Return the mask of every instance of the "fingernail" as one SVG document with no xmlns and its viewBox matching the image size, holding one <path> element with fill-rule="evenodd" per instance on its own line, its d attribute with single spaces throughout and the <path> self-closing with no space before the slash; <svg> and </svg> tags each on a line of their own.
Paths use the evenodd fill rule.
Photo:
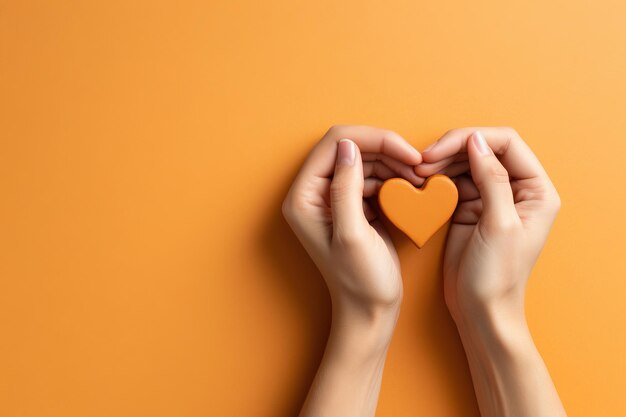
<svg viewBox="0 0 626 417">
<path fill-rule="evenodd" d="M 474 142 L 480 154 L 485 155 L 487 155 L 491 153 L 491 151 L 483 135 L 480 131 L 475 131 L 473 134 Z"/>
<path fill-rule="evenodd" d="M 348 139 L 340 139 L 338 143 L 337 165 L 353 165 L 355 160 L 356 148 L 355 143 Z"/>
<path fill-rule="evenodd" d="M 438 142 L 439 141 L 435 142 L 430 145 L 421 152 L 427 152 L 433 150 L 438 143 Z"/>
</svg>

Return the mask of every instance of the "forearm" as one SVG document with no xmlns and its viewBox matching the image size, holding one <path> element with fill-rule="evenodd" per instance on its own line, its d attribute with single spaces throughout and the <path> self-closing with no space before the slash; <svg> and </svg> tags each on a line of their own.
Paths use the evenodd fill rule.
<svg viewBox="0 0 626 417">
<path fill-rule="evenodd" d="M 545 364 L 532 339 L 523 313 L 513 313 L 495 310 L 476 313 L 471 319 L 457 319 L 457 326 L 467 356 L 480 410 L 483 417 L 563 417 L 566 413 Z"/>
<path fill-rule="evenodd" d="M 327 417 L 374 416 L 378 399 L 385 359 L 397 317 L 397 312 L 383 312 L 368 316 L 347 311 L 334 311 L 329 337 L 323 358 L 299 417 L 312 417 L 322 416 Z"/>
</svg>

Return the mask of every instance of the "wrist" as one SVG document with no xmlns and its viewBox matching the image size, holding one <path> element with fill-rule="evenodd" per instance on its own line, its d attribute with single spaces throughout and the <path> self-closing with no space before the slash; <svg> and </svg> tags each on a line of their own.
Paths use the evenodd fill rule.
<svg viewBox="0 0 626 417">
<path fill-rule="evenodd" d="M 402 290 L 400 290 L 399 295 L 382 300 L 371 297 L 356 296 L 345 291 L 331 291 L 332 312 L 334 321 L 367 327 L 395 325 L 399 314 L 402 302 Z"/>
<path fill-rule="evenodd" d="M 505 295 L 494 297 L 471 297 L 458 294 L 454 298 L 454 302 L 448 304 L 449 312 L 456 323 L 458 327 L 468 328 L 468 330 L 495 333 L 505 332 L 508 327 L 526 327 L 525 311 L 524 288 L 512 290 Z"/>
<path fill-rule="evenodd" d="M 336 341 L 353 352 L 371 353 L 385 351 L 390 343 L 393 335 L 399 314 L 400 306 L 370 307 L 364 308 L 364 306 L 334 302 L 333 300 L 330 339 Z"/>
<path fill-rule="evenodd" d="M 455 320 L 459 333 L 465 345 L 471 349 L 479 349 L 494 357 L 510 358 L 534 345 L 526 320 L 523 307 L 508 304 L 504 305 L 492 304 L 479 306 L 458 315 Z"/>
</svg>

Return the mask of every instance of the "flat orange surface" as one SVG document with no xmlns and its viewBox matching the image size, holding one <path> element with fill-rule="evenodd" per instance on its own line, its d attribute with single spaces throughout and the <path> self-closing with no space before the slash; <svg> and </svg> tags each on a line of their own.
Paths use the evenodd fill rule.
<svg viewBox="0 0 626 417">
<path fill-rule="evenodd" d="M 530 327 L 571 417 L 625 416 L 626 288 L 626 167 L 626 3 L 622 1 L 435 1 L 114 1 L 58 2 L 0 0 L 0 415 L 14 417 L 295 416 L 320 359 L 329 325 L 329 301 L 322 279 L 282 219 L 279 205 L 302 159 L 331 124 L 360 123 L 395 129 L 421 150 L 452 126 L 509 125 L 516 127 L 541 159 L 561 194 L 563 208 L 528 286 L 527 305 Z M 397 233 L 405 284 L 403 310 L 387 361 L 378 416 L 478 416 L 465 356 L 443 302 L 440 263 L 445 234 L 439 233 L 420 251 Z"/>
</svg>

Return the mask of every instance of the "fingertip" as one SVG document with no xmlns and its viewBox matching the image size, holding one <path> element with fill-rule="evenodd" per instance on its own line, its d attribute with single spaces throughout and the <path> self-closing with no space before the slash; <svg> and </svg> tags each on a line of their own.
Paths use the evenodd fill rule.
<svg viewBox="0 0 626 417">
<path fill-rule="evenodd" d="M 425 178 L 430 176 L 441 171 L 454 162 L 454 157 L 449 157 L 447 158 L 440 159 L 434 162 L 424 162 L 420 164 L 415 168 L 416 174 L 420 176 Z"/>
<path fill-rule="evenodd" d="M 424 149 L 421 152 L 422 155 L 425 160 L 432 156 L 433 150 L 435 150 L 436 149 L 438 144 L 439 144 L 439 140 L 436 141 L 429 145 Z"/>
<path fill-rule="evenodd" d="M 406 153 L 406 158 L 405 162 L 409 165 L 416 165 L 420 164 L 423 160 L 422 154 L 415 148 L 412 145 L 405 141 Z"/>
<path fill-rule="evenodd" d="M 356 144 L 348 138 L 343 138 L 337 141 L 337 156 L 336 163 L 337 167 L 346 166 L 350 166 L 354 164 L 356 158 L 357 148 Z"/>
<path fill-rule="evenodd" d="M 376 152 L 392 157 L 408 165 L 414 165 L 419 163 L 422 158 L 420 153 L 402 136 L 395 131 L 383 129 L 378 129 L 380 134 L 381 140 L 373 142 L 378 148 Z"/>
<path fill-rule="evenodd" d="M 420 177 L 426 177 L 429 175 L 427 167 L 427 165 L 421 164 L 416 166 L 415 165 L 414 170 L 415 174 Z"/>
<path fill-rule="evenodd" d="M 404 178 L 407 180 L 413 185 L 416 187 L 422 186 L 425 181 L 425 177 L 420 175 L 413 171 L 412 174 L 414 175 L 407 175 L 407 178 Z"/>
<path fill-rule="evenodd" d="M 477 163 L 478 162 L 478 158 L 481 156 L 479 150 L 478 152 L 477 146 L 475 142 L 476 141 L 474 132 L 469 135 L 469 136 L 467 140 L 466 150 L 468 155 L 468 161 L 469 159 L 471 165 L 473 165 Z"/>
<path fill-rule="evenodd" d="M 436 162 L 441 159 L 437 154 L 437 153 L 432 150 L 428 150 L 428 151 L 424 150 L 421 154 L 423 163 L 432 163 Z"/>
<path fill-rule="evenodd" d="M 427 179 L 421 176 L 418 176 L 417 179 L 413 185 L 417 187 L 421 187 L 425 182 L 426 180 Z"/>
<path fill-rule="evenodd" d="M 484 156 L 488 155 L 493 154 L 493 152 L 485 140 L 484 136 L 480 130 L 475 130 L 470 136 L 470 141 L 472 145 L 471 145 L 478 154 Z"/>
<path fill-rule="evenodd" d="M 422 155 L 418 150 L 411 146 L 411 148 L 413 151 L 415 155 L 415 165 L 416 165 L 420 164 L 423 160 L 423 156 Z"/>
</svg>

